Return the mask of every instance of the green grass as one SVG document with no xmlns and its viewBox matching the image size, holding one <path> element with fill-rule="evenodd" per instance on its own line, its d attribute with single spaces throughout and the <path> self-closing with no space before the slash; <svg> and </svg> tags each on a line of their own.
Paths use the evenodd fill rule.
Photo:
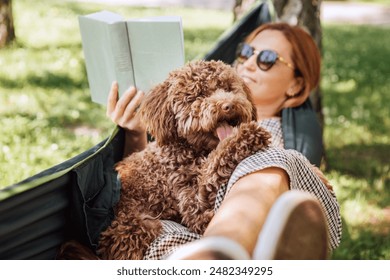
<svg viewBox="0 0 390 280">
<path fill-rule="evenodd" d="M 77 15 L 89 13 L 103 9 L 108 9 L 128 17 L 177 14 L 183 16 L 186 58 L 190 60 L 209 50 L 217 38 L 231 23 L 231 14 L 226 12 L 185 9 L 148 9 L 118 6 L 110 6 L 46 0 L 38 1 L 14 0 L 14 12 L 17 40 L 13 45 L 0 51 L 0 188 L 12 184 L 74 156 L 86 150 L 108 136 L 114 125 L 106 119 L 104 107 L 91 103 L 85 72 L 77 20 Z M 325 140 L 329 169 L 325 172 L 334 185 L 341 206 L 344 231 L 341 245 L 333 254 L 333 259 L 390 259 L 390 135 L 390 116 L 389 111 L 390 87 L 388 58 L 390 54 L 389 28 L 369 26 L 351 26 L 325 25 L 323 31 L 324 50 L 322 87 L 325 118 Z"/>
<path fill-rule="evenodd" d="M 390 123 L 390 83 L 388 58 L 390 54 L 390 47 L 389 28 L 385 28 L 369 26 L 346 26 L 330 25 L 324 27 L 324 46 L 322 90 L 324 95 L 325 139 L 329 169 L 327 173 L 336 187 L 336 191 L 341 207 L 344 224 L 343 239 L 340 247 L 335 251 L 333 258 L 340 259 L 390 259 Z"/>
</svg>

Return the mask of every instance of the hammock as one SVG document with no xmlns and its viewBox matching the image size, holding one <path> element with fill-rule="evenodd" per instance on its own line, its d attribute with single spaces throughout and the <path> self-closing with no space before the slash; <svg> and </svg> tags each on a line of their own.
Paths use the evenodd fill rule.
<svg viewBox="0 0 390 280">
<path fill-rule="evenodd" d="M 0 190 L 0 259 L 55 259 L 58 248 L 65 240 L 74 239 L 96 250 L 99 235 L 110 223 L 114 215 L 113 208 L 119 197 L 119 188 L 116 182 L 116 174 L 113 168 L 114 164 L 120 160 L 123 154 L 124 134 L 120 128 L 115 128 L 110 137 L 88 150 L 73 158 L 13 185 Z M 313 163 L 318 165 L 322 155 L 322 138 L 320 126 L 308 100 L 303 106 L 291 109 L 287 109 L 282 112 L 282 125 L 286 148 L 295 149 L 301 152 Z M 236 48 L 239 42 L 255 28 L 262 24 L 273 20 L 273 11 L 271 2 L 257 2 L 249 12 L 238 22 L 218 39 L 214 47 L 205 55 L 204 60 L 222 60 L 229 64 L 233 62 Z"/>
</svg>

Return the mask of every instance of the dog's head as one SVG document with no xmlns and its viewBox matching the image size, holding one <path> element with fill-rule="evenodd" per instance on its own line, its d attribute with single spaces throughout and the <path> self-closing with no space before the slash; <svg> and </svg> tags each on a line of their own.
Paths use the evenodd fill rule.
<svg viewBox="0 0 390 280">
<path fill-rule="evenodd" d="M 256 110 L 251 100 L 249 89 L 231 66 L 227 65 L 220 61 L 197 61 L 191 62 L 177 70 L 171 72 L 166 80 L 152 89 L 146 97 L 140 109 L 141 116 L 148 129 L 149 133 L 154 137 L 158 145 L 163 145 L 175 143 L 187 144 L 197 150 L 213 150 L 221 140 L 228 135 L 233 127 L 245 122 L 256 120 Z"/>
</svg>

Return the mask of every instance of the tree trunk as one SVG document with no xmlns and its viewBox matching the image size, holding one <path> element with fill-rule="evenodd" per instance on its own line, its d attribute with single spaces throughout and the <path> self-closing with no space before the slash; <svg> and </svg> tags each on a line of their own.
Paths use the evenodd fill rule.
<svg viewBox="0 0 390 280">
<path fill-rule="evenodd" d="M 303 7 L 301 15 L 298 24 L 307 28 L 312 36 L 316 42 L 322 54 L 322 31 L 320 17 L 320 12 L 321 0 L 315 0 L 311 1 L 307 0 L 303 0 Z M 322 128 L 324 124 L 324 118 L 322 110 L 322 95 L 319 87 L 316 91 L 312 92 L 310 97 L 314 108 L 319 118 Z"/>
<path fill-rule="evenodd" d="M 255 1 L 256 0 L 235 0 L 235 4 L 233 8 L 233 20 L 234 22 L 240 18 L 250 7 Z"/>
<path fill-rule="evenodd" d="M 15 33 L 13 20 L 12 9 L 12 0 L 0 0 L 0 48 L 1 48 L 7 45 L 15 39 Z"/>
</svg>

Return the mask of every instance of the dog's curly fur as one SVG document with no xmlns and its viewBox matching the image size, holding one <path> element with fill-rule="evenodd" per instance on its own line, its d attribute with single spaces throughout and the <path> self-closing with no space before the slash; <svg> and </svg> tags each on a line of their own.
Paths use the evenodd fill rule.
<svg viewBox="0 0 390 280">
<path fill-rule="evenodd" d="M 102 232 L 97 253 L 102 259 L 142 259 L 149 246 L 162 230 L 160 219 L 174 220 L 186 226 L 192 231 L 202 234 L 214 214 L 214 205 L 218 189 L 227 182 L 237 164 L 250 155 L 268 146 L 270 135 L 256 123 L 256 110 L 251 100 L 249 89 L 231 67 L 219 61 L 197 61 L 191 62 L 179 69 L 171 72 L 168 78 L 153 89 L 146 97 L 139 110 L 141 117 L 155 141 L 151 143 L 141 152 L 132 154 L 116 165 L 117 170 L 122 184 L 121 197 L 116 208 L 116 215 L 110 226 Z M 218 137 L 218 129 L 230 131 L 230 127 L 234 127 L 230 135 Z"/>
</svg>

